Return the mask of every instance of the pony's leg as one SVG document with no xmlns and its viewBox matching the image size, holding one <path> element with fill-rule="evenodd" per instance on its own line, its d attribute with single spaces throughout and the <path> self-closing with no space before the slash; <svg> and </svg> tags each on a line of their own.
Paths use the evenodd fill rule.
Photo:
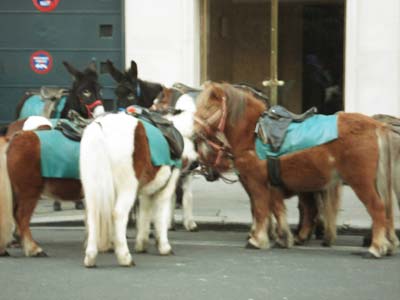
<svg viewBox="0 0 400 300">
<path fill-rule="evenodd" d="M 192 174 L 189 174 L 183 179 L 182 183 L 183 197 L 182 195 L 183 215 L 183 223 L 186 230 L 191 231 L 198 231 L 198 229 L 197 225 L 194 220 L 193 215 L 193 202 L 192 185 L 192 181 L 193 177 Z"/>
<path fill-rule="evenodd" d="M 312 232 L 315 225 L 315 220 L 318 214 L 317 199 L 316 197 L 318 197 L 317 193 L 301 193 L 298 195 L 299 201 L 298 205 L 299 209 L 300 217 L 298 229 L 295 239 L 295 243 L 298 245 L 301 245 L 311 238 Z"/>
<path fill-rule="evenodd" d="M 29 226 L 32 214 L 37 204 L 40 193 L 39 191 L 28 195 L 22 195 L 20 194 L 15 196 L 16 203 L 15 216 L 15 220 L 18 227 L 18 231 L 20 235 L 22 245 L 26 256 L 37 257 L 46 257 L 47 255 L 43 250 L 33 239 L 31 231 Z"/>
<path fill-rule="evenodd" d="M 98 254 L 97 242 L 96 219 L 95 213 L 96 207 L 91 201 L 91 199 L 87 197 L 85 200 L 86 202 L 86 217 L 87 239 L 87 243 L 85 252 L 84 265 L 89 268 L 91 267 L 95 267 L 96 263 L 97 254 Z"/>
<path fill-rule="evenodd" d="M 114 241 L 115 253 L 117 257 L 118 261 L 121 266 L 130 266 L 134 265 L 131 254 L 128 247 L 126 236 L 126 232 L 129 216 L 130 211 L 134 204 L 135 199 L 136 199 L 138 182 L 134 180 L 127 180 L 126 179 L 121 182 L 116 183 L 118 193 L 113 213 L 114 225 L 115 232 L 114 233 Z M 129 175 L 127 178 L 131 179 Z"/>
<path fill-rule="evenodd" d="M 153 196 L 154 206 L 154 217 L 153 219 L 155 228 L 157 245 L 159 253 L 162 255 L 169 255 L 173 253 L 172 248 L 168 240 L 168 223 L 170 219 L 171 206 L 171 198 L 176 188 L 177 181 L 179 177 L 180 171 L 179 169 L 174 169 L 170 177 L 166 186 L 160 191 Z"/>
<path fill-rule="evenodd" d="M 284 204 L 284 199 L 279 195 L 281 194 L 274 189 L 271 192 L 273 201 L 271 201 L 273 211 L 277 224 L 277 237 L 276 242 L 280 247 L 289 248 L 293 246 L 294 241 L 293 236 L 288 223 L 287 224 L 286 212 L 286 208 Z"/>
<path fill-rule="evenodd" d="M 139 199 L 139 208 L 137 212 L 136 221 L 137 231 L 135 247 L 135 251 L 139 253 L 143 253 L 147 251 L 148 244 L 149 240 L 150 229 L 152 214 L 153 204 L 152 199 L 145 195 L 141 195 Z"/>
<path fill-rule="evenodd" d="M 269 238 L 267 234 L 269 227 L 271 193 L 270 189 L 262 182 L 258 182 L 254 181 L 252 177 L 243 176 L 242 173 L 239 178 L 244 188 L 248 194 L 250 198 L 251 204 L 251 209 L 253 217 L 253 222 L 249 238 L 247 242 L 246 247 L 252 249 L 269 248 Z"/>
<path fill-rule="evenodd" d="M 341 184 L 339 183 L 332 186 L 330 186 L 324 194 L 327 197 L 324 199 L 320 199 L 322 200 L 324 227 L 324 239 L 322 243 L 323 246 L 329 247 L 335 242 L 337 234 L 337 228 L 336 223 L 337 215 L 339 208 L 340 204 L 340 200 Z"/>
<path fill-rule="evenodd" d="M 358 186 L 351 185 L 354 191 L 365 206 L 372 219 L 372 242 L 368 250 L 370 255 L 376 258 L 380 258 L 381 256 L 386 254 L 389 246 L 389 242 L 386 238 L 386 220 L 385 205 L 383 200 L 379 196 L 374 186 L 375 185 L 368 185 Z"/>
</svg>

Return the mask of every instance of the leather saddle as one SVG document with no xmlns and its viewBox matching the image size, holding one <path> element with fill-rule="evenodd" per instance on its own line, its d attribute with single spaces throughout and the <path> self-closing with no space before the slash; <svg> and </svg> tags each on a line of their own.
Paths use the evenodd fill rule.
<svg viewBox="0 0 400 300">
<path fill-rule="evenodd" d="M 308 110 L 302 114 L 296 114 L 289 111 L 285 108 L 278 105 L 274 105 L 268 110 L 264 112 L 257 122 L 256 132 L 264 144 L 270 143 L 272 151 L 277 152 L 280 148 L 285 138 L 287 130 L 291 122 L 301 122 L 317 113 L 317 108 L 313 107 Z"/>
<path fill-rule="evenodd" d="M 48 87 L 44 86 L 37 90 L 33 90 L 28 92 L 29 95 L 39 95 L 41 98 L 45 103 L 45 104 L 42 115 L 43 116 L 47 118 L 52 118 L 56 108 L 59 102 L 64 96 L 68 96 L 69 94 L 69 90 L 67 89 L 56 87 Z"/>
<path fill-rule="evenodd" d="M 71 109 L 68 113 L 68 119 L 60 119 L 57 123 L 55 127 L 55 129 L 59 130 L 68 138 L 75 141 L 80 141 L 82 137 L 83 131 L 87 125 L 92 121 L 88 119 L 84 119 L 79 113 L 74 110 Z"/>
<path fill-rule="evenodd" d="M 160 130 L 166 139 L 168 143 L 170 148 L 171 158 L 176 159 L 180 159 L 182 155 L 184 147 L 184 141 L 182 136 L 178 130 L 174 126 L 172 122 L 163 117 L 160 113 L 151 111 L 147 109 L 140 107 L 135 106 L 134 113 L 129 112 L 129 106 L 126 111 L 131 114 L 140 119 L 149 122 Z"/>
</svg>

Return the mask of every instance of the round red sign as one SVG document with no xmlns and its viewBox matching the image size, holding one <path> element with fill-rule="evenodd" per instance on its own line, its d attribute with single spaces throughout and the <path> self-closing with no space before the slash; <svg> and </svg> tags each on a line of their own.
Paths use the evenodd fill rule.
<svg viewBox="0 0 400 300">
<path fill-rule="evenodd" d="M 30 65 L 32 70 L 36 73 L 41 74 L 45 74 L 49 72 L 52 69 L 53 65 L 53 61 L 52 56 L 48 52 L 43 50 L 39 50 L 31 54 L 30 61 Z"/>
<path fill-rule="evenodd" d="M 57 6 L 59 2 L 59 0 L 32 0 L 32 1 L 34 5 L 39 11 L 44 12 L 49 12 L 55 9 Z"/>
</svg>

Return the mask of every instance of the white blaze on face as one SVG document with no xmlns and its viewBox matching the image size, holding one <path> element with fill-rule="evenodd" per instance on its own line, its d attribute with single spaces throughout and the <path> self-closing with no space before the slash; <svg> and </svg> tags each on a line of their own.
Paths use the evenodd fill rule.
<svg viewBox="0 0 400 300">
<path fill-rule="evenodd" d="M 40 127 L 41 126 L 50 126 L 50 128 L 54 128 L 53 127 L 51 123 L 47 118 L 40 116 L 31 116 L 25 121 L 23 126 L 23 130 L 27 131 L 28 130 L 34 130 Z"/>
</svg>

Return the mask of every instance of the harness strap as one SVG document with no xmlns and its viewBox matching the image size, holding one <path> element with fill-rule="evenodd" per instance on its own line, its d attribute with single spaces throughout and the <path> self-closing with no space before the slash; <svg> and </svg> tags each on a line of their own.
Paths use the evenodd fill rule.
<svg viewBox="0 0 400 300">
<path fill-rule="evenodd" d="M 284 187 L 284 184 L 282 180 L 281 175 L 280 161 L 279 157 L 271 157 L 268 157 L 267 162 L 268 177 L 270 182 L 272 186 L 280 187 Z"/>
</svg>

